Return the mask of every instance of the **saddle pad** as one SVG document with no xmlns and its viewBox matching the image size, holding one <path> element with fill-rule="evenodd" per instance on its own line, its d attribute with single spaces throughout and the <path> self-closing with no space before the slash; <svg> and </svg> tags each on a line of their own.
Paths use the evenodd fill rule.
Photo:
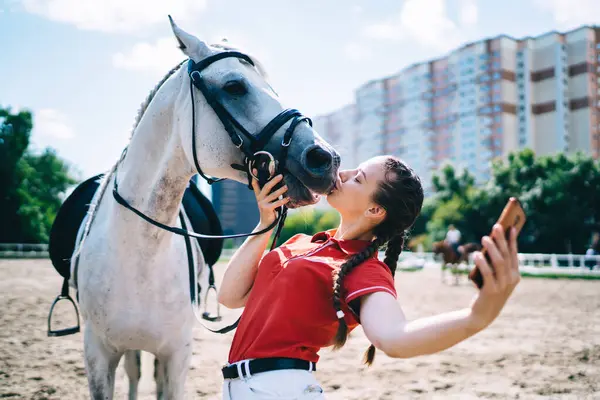
<svg viewBox="0 0 600 400">
<path fill-rule="evenodd" d="M 223 235 L 223 231 L 217 214 L 210 200 L 204 196 L 196 184 L 191 181 L 184 194 L 182 202 L 185 212 L 191 223 L 193 231 L 197 233 L 216 236 Z M 225 239 L 203 239 L 197 238 L 202 250 L 205 261 L 208 265 L 214 265 L 220 257 Z"/>
<path fill-rule="evenodd" d="M 77 234 L 81 224 L 87 213 L 91 201 L 96 191 L 100 184 L 103 174 L 99 174 L 89 179 L 78 185 L 62 204 L 57 214 L 52 226 L 49 239 L 49 253 L 52 263 L 59 274 L 67 280 L 70 276 L 70 260 L 76 246 Z"/>
<path fill-rule="evenodd" d="M 53 265 L 59 274 L 67 280 L 70 276 L 70 270 L 71 258 L 76 246 L 77 234 L 86 215 L 93 197 L 100 184 L 103 174 L 99 174 L 79 184 L 62 204 L 52 226 L 49 241 L 49 254 Z M 222 235 L 222 227 L 210 200 L 203 195 L 195 183 L 191 182 L 185 192 L 182 204 L 195 232 L 208 235 Z M 198 239 L 206 262 L 210 265 L 214 264 L 220 256 L 223 245 L 223 239 Z"/>
</svg>

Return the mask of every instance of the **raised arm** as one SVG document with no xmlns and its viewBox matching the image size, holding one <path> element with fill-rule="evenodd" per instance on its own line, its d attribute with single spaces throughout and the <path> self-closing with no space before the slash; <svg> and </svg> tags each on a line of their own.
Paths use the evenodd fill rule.
<svg viewBox="0 0 600 400">
<path fill-rule="evenodd" d="M 248 237 L 243 244 L 235 253 L 229 262 L 221 284 L 218 297 L 218 302 L 229 308 L 239 308 L 244 307 L 254 282 L 260 261 L 270 238 L 269 232 L 261 235 Z M 282 176 L 278 175 L 260 189 L 256 180 L 251 181 L 256 198 L 260 214 L 260 221 L 254 232 L 267 228 L 277 218 L 275 209 L 289 202 L 289 198 L 278 199 L 288 190 L 286 185 L 271 193 L 272 189 L 281 181 Z"/>
<path fill-rule="evenodd" d="M 511 231 L 509 244 L 506 240 L 501 227 L 495 226 L 492 234 L 493 240 L 489 237 L 484 237 L 482 243 L 489 253 L 494 268 L 495 274 L 480 252 L 475 255 L 475 263 L 482 273 L 484 280 L 484 285 L 468 308 L 407 322 L 400 306 L 393 296 L 384 292 L 378 292 L 364 296 L 361 300 L 360 317 L 365 334 L 374 345 L 391 357 L 406 358 L 439 352 L 455 345 L 487 327 L 498 316 L 520 279 L 518 268 L 517 247 L 515 230 Z"/>
</svg>

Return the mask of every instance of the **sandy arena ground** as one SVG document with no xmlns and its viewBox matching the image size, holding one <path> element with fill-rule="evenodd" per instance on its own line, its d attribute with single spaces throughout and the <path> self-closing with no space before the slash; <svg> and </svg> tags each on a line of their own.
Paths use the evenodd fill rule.
<svg viewBox="0 0 600 400">
<path fill-rule="evenodd" d="M 323 351 L 317 375 L 330 399 L 397 399 L 401 398 L 442 399 L 504 398 L 535 399 L 600 399 L 600 281 L 528 279 L 523 280 L 500 318 L 487 330 L 450 350 L 436 355 L 407 360 L 394 360 L 378 353 L 374 366 L 368 369 L 361 366 L 361 357 L 368 344 L 360 328 L 354 333 L 345 348 L 338 352 Z M 51 301 L 59 292 L 61 281 L 47 260 L 0 260 L 0 399 L 87 399 L 88 392 L 82 355 L 82 334 L 53 339 L 46 336 L 46 318 Z M 440 283 L 439 271 L 427 271 L 398 273 L 397 284 L 399 299 L 408 318 L 416 318 L 467 306 L 475 290 L 463 280 L 459 287 Z M 226 358 L 231 335 L 220 336 L 206 332 L 199 326 L 195 333 L 194 354 L 186 385 L 187 398 L 220 398 L 222 380 L 219 369 Z M 144 353 L 140 399 L 154 399 L 152 356 Z M 126 399 L 127 380 L 123 368 L 118 366 L 115 399 Z M 237 314 L 230 312 L 225 314 L 226 321 L 232 321 Z"/>
</svg>

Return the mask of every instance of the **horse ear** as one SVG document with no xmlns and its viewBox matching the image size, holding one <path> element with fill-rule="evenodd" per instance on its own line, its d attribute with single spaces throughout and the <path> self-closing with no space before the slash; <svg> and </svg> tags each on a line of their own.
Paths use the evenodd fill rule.
<svg viewBox="0 0 600 400">
<path fill-rule="evenodd" d="M 198 61 L 210 55 L 211 52 L 207 44 L 193 35 L 186 32 L 175 24 L 173 19 L 170 15 L 168 16 L 172 30 L 179 45 L 179 47 L 185 55 L 194 60 Z"/>
</svg>

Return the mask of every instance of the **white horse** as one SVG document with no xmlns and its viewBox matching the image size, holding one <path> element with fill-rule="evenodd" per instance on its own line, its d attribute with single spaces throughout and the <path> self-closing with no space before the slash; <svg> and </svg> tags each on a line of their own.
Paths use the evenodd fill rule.
<svg viewBox="0 0 600 400">
<path fill-rule="evenodd" d="M 190 301 L 188 268 L 184 238 L 150 224 L 115 201 L 112 195 L 116 175 L 119 194 L 134 207 L 160 223 L 179 227 L 178 215 L 183 194 L 190 179 L 197 172 L 194 157 L 205 174 L 247 183 L 248 176 L 230 165 L 244 163 L 243 145 L 237 148 L 206 96 L 190 84 L 190 76 L 184 63 L 171 70 L 149 96 L 139 112 L 128 149 L 106 176 L 95 196 L 79 236 L 75 254 L 79 257 L 76 279 L 80 308 L 84 322 L 84 351 L 90 394 L 93 399 L 113 399 L 115 370 L 121 357 L 125 354 L 125 368 L 130 380 L 130 399 L 136 399 L 140 374 L 139 351 L 148 351 L 156 356 L 157 396 L 181 400 L 191 354 L 192 332 L 195 320 Z M 257 60 L 229 57 L 212 62 L 199 73 L 213 95 L 237 123 L 251 132 L 258 132 L 283 110 L 278 97 L 266 80 L 264 71 Z M 325 193 L 333 187 L 339 164 L 339 155 L 306 123 L 297 123 L 287 151 L 284 173 L 292 208 L 316 202 L 314 193 Z M 230 49 L 222 45 L 210 46 L 172 23 L 172 29 L 183 53 L 196 63 Z M 289 123 L 285 122 L 262 147 L 276 157 L 283 149 L 281 143 Z M 196 250 L 195 258 L 199 271 L 203 264 L 202 255 Z M 192 148 L 192 132 L 195 132 L 196 156 Z M 71 265 L 71 277 L 75 276 L 75 256 Z M 192 126 L 193 108 L 196 124 Z"/>
</svg>

